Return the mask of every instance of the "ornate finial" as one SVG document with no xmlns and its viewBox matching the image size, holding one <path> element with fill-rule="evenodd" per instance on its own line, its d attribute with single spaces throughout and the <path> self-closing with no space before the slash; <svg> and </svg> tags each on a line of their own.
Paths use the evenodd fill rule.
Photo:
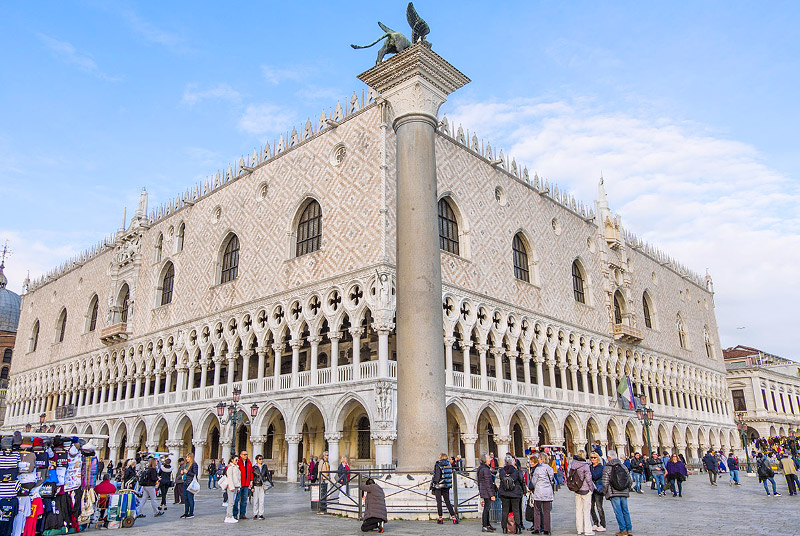
<svg viewBox="0 0 800 536">
<path fill-rule="evenodd" d="M 412 2 L 409 2 L 406 12 L 407 20 L 412 30 L 412 38 L 410 42 L 401 32 L 396 32 L 380 22 L 378 22 L 379 27 L 386 33 L 371 43 L 363 46 L 351 44 L 351 48 L 358 49 L 369 48 L 381 41 L 386 39 L 377 56 L 376 65 L 383 61 L 385 55 L 399 53 L 409 48 L 414 44 L 421 42 L 425 42 L 425 38 L 431 30 L 428 25 L 417 13 Z"/>
<path fill-rule="evenodd" d="M 2 256 L 0 259 L 0 289 L 6 288 L 7 283 L 7 279 L 3 273 L 4 265 L 5 258 L 12 253 L 8 246 L 8 240 L 6 240 L 4 244 L 2 252 Z"/>
</svg>

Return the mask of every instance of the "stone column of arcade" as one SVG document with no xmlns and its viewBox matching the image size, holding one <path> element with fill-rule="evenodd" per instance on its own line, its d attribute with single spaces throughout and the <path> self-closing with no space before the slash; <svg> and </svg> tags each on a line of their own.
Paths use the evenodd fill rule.
<svg viewBox="0 0 800 536">
<path fill-rule="evenodd" d="M 396 136 L 397 230 L 396 250 L 397 264 L 396 316 L 397 320 L 397 360 L 398 372 L 397 395 L 398 469 L 405 471 L 427 471 L 446 446 L 445 385 L 442 320 L 442 285 L 438 228 L 435 130 L 438 124 L 438 110 L 449 94 L 468 83 L 469 79 L 429 48 L 428 43 L 420 42 L 363 73 L 358 78 L 378 92 L 391 108 Z"/>
</svg>

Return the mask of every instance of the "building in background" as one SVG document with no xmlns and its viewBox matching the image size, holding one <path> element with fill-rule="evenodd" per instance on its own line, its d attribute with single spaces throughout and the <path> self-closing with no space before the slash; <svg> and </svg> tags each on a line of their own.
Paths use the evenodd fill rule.
<svg viewBox="0 0 800 536">
<path fill-rule="evenodd" d="M 7 288 L 7 279 L 3 272 L 6 248 L 3 249 L 3 259 L 0 263 L 0 354 L 2 358 L 0 365 L 0 412 L 0 420 L 5 416 L 5 404 L 8 382 L 10 374 L 20 312 L 21 297 Z"/>
<path fill-rule="evenodd" d="M 395 142 L 389 106 L 372 92 L 325 113 L 149 212 L 144 191 L 134 216 L 104 242 L 32 282 L 23 298 L 22 316 L 10 391 L 5 429 L 36 423 L 41 413 L 62 432 L 108 434 L 107 454 L 116 461 L 140 450 L 195 451 L 198 461 L 225 456 L 232 447 L 262 454 L 279 473 L 296 479 L 297 460 L 330 451 L 332 460 L 347 454 L 354 466 L 391 464 L 397 435 L 395 333 Z M 481 452 L 522 454 L 527 445 L 562 444 L 573 452 L 596 440 L 621 452 L 642 451 L 648 436 L 633 411 L 620 407 L 616 387 L 627 378 L 655 411 L 650 434 L 652 445 L 697 459 L 704 449 L 733 446 L 737 441 L 719 341 L 711 283 L 627 231 L 608 205 L 602 179 L 594 206 L 581 203 L 444 117 L 437 130 L 438 220 L 443 278 L 442 339 L 445 354 L 449 452 L 462 454 L 471 467 Z"/>
<path fill-rule="evenodd" d="M 779 436 L 788 437 L 800 430 L 800 363 L 742 345 L 723 350 L 728 384 L 735 414 L 742 417 L 748 425 L 747 440 L 751 442 L 760 437 L 766 438 Z"/>
</svg>

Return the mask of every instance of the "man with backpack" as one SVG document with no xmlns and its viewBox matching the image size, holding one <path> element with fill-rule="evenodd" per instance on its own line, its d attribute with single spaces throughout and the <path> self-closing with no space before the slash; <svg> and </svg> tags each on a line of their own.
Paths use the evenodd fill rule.
<svg viewBox="0 0 800 536">
<path fill-rule="evenodd" d="M 590 513 L 591 509 L 591 493 L 595 489 L 590 468 L 586 460 L 586 454 L 584 450 L 580 450 L 575 454 L 571 463 L 566 483 L 569 490 L 575 493 L 576 503 L 576 525 L 577 533 L 587 536 L 591 536 L 595 534 L 592 528 L 591 517 Z"/>
<path fill-rule="evenodd" d="M 610 450 L 606 453 L 608 462 L 603 470 L 602 480 L 605 498 L 611 502 L 619 528 L 619 532 L 614 536 L 633 536 L 631 520 L 627 502 L 632 484 L 632 479 L 628 471 L 618 458 L 615 451 Z"/>
<path fill-rule="evenodd" d="M 502 512 L 501 525 L 504 533 L 507 532 L 511 533 L 508 526 L 509 513 L 513 513 L 514 525 L 514 529 L 522 527 L 521 499 L 524 493 L 525 485 L 522 474 L 516 467 L 514 456 L 507 455 L 505 459 L 505 466 L 498 471 L 499 487 L 499 495 L 501 499 L 502 507 Z"/>
</svg>

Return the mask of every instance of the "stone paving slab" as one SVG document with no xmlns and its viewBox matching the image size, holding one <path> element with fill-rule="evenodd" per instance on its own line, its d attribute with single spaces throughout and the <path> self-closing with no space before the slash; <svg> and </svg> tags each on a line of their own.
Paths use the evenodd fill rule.
<svg viewBox="0 0 800 536">
<path fill-rule="evenodd" d="M 643 495 L 633 494 L 629 501 L 634 535 L 672 536 L 693 535 L 725 536 L 735 534 L 781 536 L 800 535 L 800 497 L 789 496 L 785 480 L 778 474 L 776 480 L 781 497 L 767 497 L 761 484 L 753 477 L 745 477 L 741 487 L 729 487 L 727 475 L 722 474 L 717 487 L 711 487 L 705 475 L 693 475 L 684 484 L 684 498 L 658 497 L 648 488 Z M 243 520 L 236 524 L 223 524 L 225 512 L 219 491 L 203 488 L 196 498 L 195 519 L 179 519 L 184 507 L 170 503 L 167 514 L 153 519 L 151 511 L 145 509 L 146 518 L 137 520 L 133 528 L 127 529 L 119 536 L 141 536 L 161 533 L 178 536 L 259 535 L 303 535 L 342 536 L 360 534 L 360 522 L 352 519 L 316 514 L 310 511 L 309 495 L 294 485 L 279 483 L 267 493 L 266 521 Z M 478 520 L 463 520 L 459 525 L 448 524 L 438 525 L 433 521 L 391 521 L 386 526 L 386 534 L 405 535 L 438 535 L 445 536 L 481 533 Z M 574 495 L 563 486 L 554 500 L 552 527 L 554 536 L 575 535 Z M 605 503 L 608 534 L 613 535 L 618 529 L 610 504 Z"/>
</svg>

